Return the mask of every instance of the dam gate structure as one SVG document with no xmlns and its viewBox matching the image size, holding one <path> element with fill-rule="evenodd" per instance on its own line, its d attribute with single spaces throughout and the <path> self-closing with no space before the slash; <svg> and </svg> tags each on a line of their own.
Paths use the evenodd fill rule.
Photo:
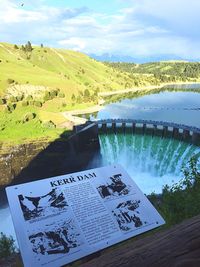
<svg viewBox="0 0 200 267">
<path fill-rule="evenodd" d="M 78 137 L 80 132 L 82 137 L 84 131 L 86 133 L 89 128 L 90 132 L 90 138 L 92 138 L 92 131 L 94 135 L 93 140 L 96 140 L 98 133 L 105 133 L 103 134 L 112 133 L 122 133 L 126 134 L 127 133 L 147 135 L 158 136 L 162 138 L 172 138 L 198 146 L 200 146 L 200 128 L 174 123 L 168 122 L 148 120 L 143 120 L 121 119 L 108 119 L 104 120 L 99 120 L 90 122 L 89 120 L 86 124 L 79 126 L 74 126 L 74 131 Z"/>
</svg>

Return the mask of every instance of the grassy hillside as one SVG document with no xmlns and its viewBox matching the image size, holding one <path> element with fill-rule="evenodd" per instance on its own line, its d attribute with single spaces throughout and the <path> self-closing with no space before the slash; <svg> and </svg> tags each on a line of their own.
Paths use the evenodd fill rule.
<svg viewBox="0 0 200 267">
<path fill-rule="evenodd" d="M 77 52 L 61 49 L 34 47 L 31 52 L 22 51 L 21 46 L 19 49 L 15 48 L 13 44 L 0 43 L 0 95 L 6 94 L 9 90 L 7 90 L 15 84 L 19 84 L 36 85 L 53 88 L 59 88 L 65 95 L 67 100 L 70 100 L 72 94 L 78 95 L 79 91 L 83 91 L 87 89 L 92 92 L 96 90 L 100 91 L 121 89 L 127 87 L 127 81 L 130 86 L 134 85 L 135 79 L 129 77 L 127 73 L 123 73 L 119 71 L 106 66 L 102 63 L 98 62 L 84 54 Z M 141 83 L 143 83 L 143 79 L 136 78 Z M 147 84 L 152 82 L 147 80 L 145 80 Z"/>
</svg>

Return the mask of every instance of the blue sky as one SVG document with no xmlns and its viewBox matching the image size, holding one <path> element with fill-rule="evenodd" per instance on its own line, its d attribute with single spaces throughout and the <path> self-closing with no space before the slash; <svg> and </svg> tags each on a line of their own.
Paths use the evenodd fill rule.
<svg viewBox="0 0 200 267">
<path fill-rule="evenodd" d="M 57 7 L 66 7 L 75 8 L 84 7 L 84 6 L 89 8 L 95 12 L 105 12 L 109 14 L 114 13 L 121 8 L 123 8 L 125 5 L 126 7 L 126 1 L 114 0 L 109 1 L 107 0 L 101 0 L 97 1 L 93 0 L 73 0 L 75 1 L 67 0 L 56 0 L 58 1 L 52 0 L 44 0 L 46 1 L 42 1 L 47 5 L 49 5 Z"/>
<path fill-rule="evenodd" d="M 200 8 L 200 0 L 100 0 L 27 0 L 0 0 L 0 41 L 15 43 L 24 43 L 29 40 L 34 44 L 43 44 L 49 46 L 59 47 L 81 51 L 87 53 L 93 53 L 99 55 L 106 53 L 123 56 L 127 55 L 132 57 L 145 59 L 157 57 L 166 58 L 178 58 L 196 60 L 200 60 L 200 34 L 199 30 L 200 20 L 199 12 Z"/>
</svg>

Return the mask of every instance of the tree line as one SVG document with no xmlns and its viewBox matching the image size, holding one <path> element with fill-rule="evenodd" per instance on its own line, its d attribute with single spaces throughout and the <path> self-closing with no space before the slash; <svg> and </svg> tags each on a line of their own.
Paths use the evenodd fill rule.
<svg viewBox="0 0 200 267">
<path fill-rule="evenodd" d="M 154 75 L 155 78 L 160 80 L 162 82 L 166 82 L 175 81 L 178 79 L 183 81 L 189 79 L 199 78 L 200 76 L 200 63 L 196 62 L 157 62 L 141 64 L 129 63 L 120 62 L 116 63 L 108 63 L 106 62 L 105 64 L 113 68 L 133 74 L 150 74 Z"/>
</svg>

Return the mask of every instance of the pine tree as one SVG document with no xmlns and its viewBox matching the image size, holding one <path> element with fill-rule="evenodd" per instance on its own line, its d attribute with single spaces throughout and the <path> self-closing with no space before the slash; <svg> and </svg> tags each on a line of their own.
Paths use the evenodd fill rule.
<svg viewBox="0 0 200 267">
<path fill-rule="evenodd" d="M 88 89 L 85 89 L 84 94 L 84 95 L 86 98 L 90 97 L 90 93 Z"/>
<path fill-rule="evenodd" d="M 74 94 L 72 94 L 71 98 L 72 102 L 75 102 L 76 98 Z"/>
<path fill-rule="evenodd" d="M 29 40 L 25 46 L 26 53 L 27 52 L 31 52 L 33 49 L 30 41 Z"/>
<path fill-rule="evenodd" d="M 26 50 L 25 46 L 23 44 L 21 47 L 21 50 L 25 52 Z"/>
</svg>

